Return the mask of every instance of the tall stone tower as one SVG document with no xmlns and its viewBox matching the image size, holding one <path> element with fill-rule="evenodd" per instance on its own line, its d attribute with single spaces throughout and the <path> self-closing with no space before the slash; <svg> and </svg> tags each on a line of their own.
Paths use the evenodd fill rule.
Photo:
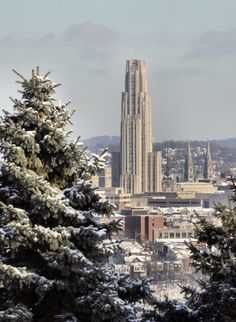
<svg viewBox="0 0 236 322">
<path fill-rule="evenodd" d="M 204 172 L 203 174 L 205 179 L 210 179 L 210 180 L 214 178 L 214 173 L 212 161 L 210 146 L 210 143 L 208 142 L 206 153 L 204 167 Z"/>
<path fill-rule="evenodd" d="M 146 67 L 143 60 L 132 59 L 126 61 L 125 90 L 122 94 L 121 119 L 121 185 L 126 193 L 141 193 L 151 191 L 159 185 L 151 183 L 151 181 L 160 180 L 162 179 L 155 176 L 161 172 L 157 170 L 157 165 L 158 163 L 160 168 L 160 154 L 152 153 L 152 131 L 151 108 L 151 99 L 147 87 L 147 80 Z M 149 168 L 153 168 L 153 171 Z"/>
<path fill-rule="evenodd" d="M 194 176 L 193 163 L 192 159 L 191 150 L 190 142 L 188 141 L 187 147 L 187 151 L 185 159 L 184 179 L 187 182 L 193 182 L 194 180 Z"/>
</svg>

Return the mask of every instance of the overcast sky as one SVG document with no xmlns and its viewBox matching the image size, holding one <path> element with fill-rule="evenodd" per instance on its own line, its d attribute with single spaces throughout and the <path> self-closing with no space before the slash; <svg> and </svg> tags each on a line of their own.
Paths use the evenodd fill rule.
<svg viewBox="0 0 236 322">
<path fill-rule="evenodd" d="M 0 100 L 1 108 L 12 108 L 8 96 L 18 96 L 16 78 L 10 69 L 14 68 L 29 77 L 32 68 L 39 65 L 43 73 L 52 70 L 51 78 L 63 84 L 55 96 L 62 101 L 72 99 L 72 107 L 78 107 L 78 111 L 74 117 L 74 135 L 84 138 L 100 135 L 120 135 L 120 116 L 121 94 L 124 88 L 125 60 L 131 58 L 144 59 L 147 67 L 149 89 L 152 98 L 153 132 L 155 141 L 162 141 L 168 139 L 211 139 L 236 137 L 236 0 L 230 0 L 104 0 L 42 0 L 38 1 L 30 0 L 0 0 Z"/>
</svg>

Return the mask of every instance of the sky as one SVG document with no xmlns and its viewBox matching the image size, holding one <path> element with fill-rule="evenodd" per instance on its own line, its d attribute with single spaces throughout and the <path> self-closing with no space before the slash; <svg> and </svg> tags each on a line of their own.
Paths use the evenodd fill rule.
<svg viewBox="0 0 236 322">
<path fill-rule="evenodd" d="M 10 71 L 14 68 L 25 76 L 30 77 L 32 69 L 39 65 L 42 75 L 51 70 L 51 79 L 62 84 L 55 96 L 60 102 L 72 100 L 71 107 L 78 109 L 73 118 L 74 137 L 79 136 L 83 139 L 101 135 L 120 135 L 121 94 L 124 89 L 125 63 L 127 59 L 145 59 L 148 77 L 148 85 L 152 100 L 153 135 L 155 141 L 173 140 L 214 139 L 236 137 L 236 0 L 230 0 L 106 0 L 39 0 L 10 0 L 6 1 L 0 0 L 0 108 L 11 110 L 12 106 L 9 96 L 18 97 L 19 84 L 15 84 L 16 76 Z"/>
</svg>

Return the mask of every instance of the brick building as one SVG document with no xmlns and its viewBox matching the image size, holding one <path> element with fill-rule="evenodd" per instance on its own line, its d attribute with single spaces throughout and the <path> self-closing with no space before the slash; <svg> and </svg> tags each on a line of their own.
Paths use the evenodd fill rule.
<svg viewBox="0 0 236 322">
<path fill-rule="evenodd" d="M 164 227 L 163 214 L 155 210 L 150 209 L 146 208 L 136 208 L 132 209 L 125 209 L 120 212 L 125 216 L 125 234 L 127 238 L 136 239 L 136 238 L 140 239 L 144 241 L 154 241 L 153 234 L 154 230 Z"/>
</svg>

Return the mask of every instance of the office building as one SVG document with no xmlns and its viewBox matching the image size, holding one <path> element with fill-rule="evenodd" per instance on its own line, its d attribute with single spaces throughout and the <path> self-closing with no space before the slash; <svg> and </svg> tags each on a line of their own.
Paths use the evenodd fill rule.
<svg viewBox="0 0 236 322">
<path fill-rule="evenodd" d="M 121 211 L 121 214 L 124 215 L 125 221 L 125 231 L 126 237 L 133 239 L 140 239 L 144 241 L 148 241 L 153 242 L 153 230 L 156 229 L 163 228 L 164 226 L 163 214 L 159 211 L 152 209 L 148 207 L 144 207 L 142 208 L 135 208 L 125 209 Z"/>
</svg>

